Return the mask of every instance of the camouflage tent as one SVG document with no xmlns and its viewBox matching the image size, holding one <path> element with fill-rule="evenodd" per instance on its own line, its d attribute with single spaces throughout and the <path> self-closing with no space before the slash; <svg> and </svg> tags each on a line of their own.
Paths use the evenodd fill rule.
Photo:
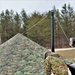
<svg viewBox="0 0 75 75">
<path fill-rule="evenodd" d="M 43 60 L 43 53 L 44 53 L 46 49 L 34 42 L 22 35 L 22 34 L 19 33 L 12 38 L 1 45 L 0 46 L 0 75 L 44 75 Z"/>
</svg>

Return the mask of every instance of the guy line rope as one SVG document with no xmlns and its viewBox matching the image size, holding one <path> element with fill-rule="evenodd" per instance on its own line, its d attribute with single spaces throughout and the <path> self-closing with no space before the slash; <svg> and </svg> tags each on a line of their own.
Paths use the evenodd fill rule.
<svg viewBox="0 0 75 75">
<path fill-rule="evenodd" d="M 32 29 L 32 28 L 36 26 L 46 18 L 48 16 L 45 17 L 39 21 L 35 24 L 33 25 L 27 30 L 22 33 L 23 34 L 27 32 Z"/>
<path fill-rule="evenodd" d="M 60 27 L 66 38 L 68 42 L 69 45 L 69 39 L 63 28 L 61 24 L 55 14 L 54 16 L 57 20 Z M 73 47 L 72 45 L 71 47 Z"/>
</svg>

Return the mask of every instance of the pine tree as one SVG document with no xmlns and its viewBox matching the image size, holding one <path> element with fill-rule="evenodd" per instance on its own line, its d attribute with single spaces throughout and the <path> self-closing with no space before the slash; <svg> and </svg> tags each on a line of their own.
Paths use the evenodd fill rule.
<svg viewBox="0 0 75 75">
<path fill-rule="evenodd" d="M 22 21 L 21 28 L 22 32 L 24 32 L 24 35 L 27 36 L 26 32 L 27 30 L 28 21 L 28 17 L 24 9 L 21 11 L 21 17 Z"/>
<path fill-rule="evenodd" d="M 20 32 L 21 24 L 20 15 L 16 12 L 16 13 L 14 17 L 14 30 L 15 34 L 19 33 Z"/>
</svg>

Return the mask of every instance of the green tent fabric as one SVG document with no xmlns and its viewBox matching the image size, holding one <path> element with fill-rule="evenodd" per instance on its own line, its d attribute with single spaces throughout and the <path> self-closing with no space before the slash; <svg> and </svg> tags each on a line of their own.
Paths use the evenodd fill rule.
<svg viewBox="0 0 75 75">
<path fill-rule="evenodd" d="M 44 75 L 44 71 L 43 62 L 44 62 L 43 55 L 46 50 L 45 48 L 41 46 L 29 39 L 23 35 L 19 33 L 13 37 L 1 45 L 0 46 L 0 75 Z"/>
</svg>

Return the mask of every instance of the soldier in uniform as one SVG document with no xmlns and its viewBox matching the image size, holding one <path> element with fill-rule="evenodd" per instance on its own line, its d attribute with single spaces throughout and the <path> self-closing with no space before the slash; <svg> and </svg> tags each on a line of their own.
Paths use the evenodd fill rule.
<svg viewBox="0 0 75 75">
<path fill-rule="evenodd" d="M 46 73 L 46 75 L 51 75 L 52 71 L 54 75 L 68 75 L 68 71 L 67 66 L 64 61 L 63 59 L 62 61 L 62 57 L 58 54 L 52 53 L 49 51 L 45 53 L 45 57 L 44 66 Z"/>
</svg>

